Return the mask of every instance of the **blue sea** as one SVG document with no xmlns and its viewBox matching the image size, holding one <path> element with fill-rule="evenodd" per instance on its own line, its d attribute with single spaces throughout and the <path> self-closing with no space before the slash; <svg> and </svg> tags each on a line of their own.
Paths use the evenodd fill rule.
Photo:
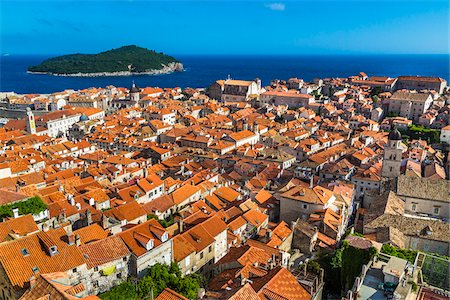
<svg viewBox="0 0 450 300">
<path fill-rule="evenodd" d="M 50 93 L 70 89 L 81 89 L 91 87 L 103 87 L 110 85 L 125 87 L 129 87 L 133 81 L 139 86 L 178 87 L 206 87 L 216 80 L 225 78 L 229 75 L 234 79 L 253 79 L 259 76 L 266 85 L 273 79 L 287 79 L 291 77 L 297 77 L 308 81 L 315 78 L 338 77 L 346 77 L 363 71 L 370 76 L 389 76 L 410 75 L 439 76 L 449 81 L 449 55 L 310 55 L 286 56 L 175 56 L 185 65 L 185 71 L 163 75 L 146 75 L 122 77 L 64 77 L 45 75 L 28 74 L 26 71 L 28 66 L 35 65 L 52 56 L 9 55 L 0 57 L 0 91 L 13 91 L 17 93 Z"/>
</svg>

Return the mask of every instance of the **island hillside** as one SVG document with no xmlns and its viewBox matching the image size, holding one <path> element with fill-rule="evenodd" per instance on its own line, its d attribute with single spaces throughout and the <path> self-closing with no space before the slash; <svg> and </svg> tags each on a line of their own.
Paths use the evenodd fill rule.
<svg viewBox="0 0 450 300">
<path fill-rule="evenodd" d="M 45 60 L 40 65 L 28 67 L 29 72 L 54 74 L 55 75 L 65 75 L 86 76 L 93 75 L 98 76 L 139 74 L 140 73 L 156 74 L 169 73 L 175 71 L 180 71 L 184 68 L 179 61 L 173 57 L 162 53 L 158 53 L 153 50 L 131 45 L 95 54 L 75 54 L 59 56 Z"/>
</svg>

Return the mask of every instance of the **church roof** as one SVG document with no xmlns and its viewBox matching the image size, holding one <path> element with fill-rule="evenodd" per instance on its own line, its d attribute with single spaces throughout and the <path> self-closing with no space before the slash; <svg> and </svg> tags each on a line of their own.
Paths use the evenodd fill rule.
<svg viewBox="0 0 450 300">
<path fill-rule="evenodd" d="M 140 92 L 140 88 L 133 83 L 131 89 L 130 88 L 130 93 L 138 93 Z"/>
<path fill-rule="evenodd" d="M 395 129 L 390 132 L 388 136 L 388 139 L 391 140 L 402 140 L 402 136 L 400 132 L 395 128 Z"/>
</svg>

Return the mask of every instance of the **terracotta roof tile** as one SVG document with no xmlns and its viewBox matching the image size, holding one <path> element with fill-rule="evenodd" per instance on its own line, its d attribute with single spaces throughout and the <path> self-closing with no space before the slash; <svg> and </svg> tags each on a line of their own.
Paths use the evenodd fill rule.
<svg viewBox="0 0 450 300">
<path fill-rule="evenodd" d="M 80 246 L 80 251 L 82 252 L 87 264 L 88 268 L 92 268 L 98 266 L 120 259 L 130 254 L 130 251 L 120 237 L 116 236 L 112 236 L 107 238 L 87 244 Z"/>
<path fill-rule="evenodd" d="M 168 288 L 165 288 L 163 291 L 155 300 L 187 300 L 189 299 L 185 297 Z"/>
</svg>

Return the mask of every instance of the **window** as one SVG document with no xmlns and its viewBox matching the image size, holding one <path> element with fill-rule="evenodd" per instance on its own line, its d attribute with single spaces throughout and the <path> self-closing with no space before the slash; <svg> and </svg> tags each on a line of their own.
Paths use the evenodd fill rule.
<svg viewBox="0 0 450 300">
<path fill-rule="evenodd" d="M 127 257 L 123 257 L 123 261 L 126 262 L 127 261 Z"/>
<path fill-rule="evenodd" d="M 440 207 L 434 207 L 434 214 L 439 214 L 440 210 Z"/>
<path fill-rule="evenodd" d="M 307 209 L 308 207 L 308 205 L 307 204 L 303 204 L 303 209 Z"/>
<path fill-rule="evenodd" d="M 213 252 L 212 251 L 212 246 L 210 245 L 208 249 L 209 253 Z"/>
<path fill-rule="evenodd" d="M 77 272 L 77 268 L 73 268 L 72 271 L 74 273 L 76 273 Z"/>
<path fill-rule="evenodd" d="M 200 259 L 203 259 L 204 255 L 202 251 L 200 254 Z"/>
<path fill-rule="evenodd" d="M 49 249 L 50 255 L 53 255 L 57 253 L 57 247 L 55 246 L 51 246 Z"/>
<path fill-rule="evenodd" d="M 24 249 L 21 249 L 21 251 L 24 256 L 28 256 L 29 254 L 28 250 L 26 248 L 22 248 Z"/>
<path fill-rule="evenodd" d="M 117 279 L 121 279 L 122 277 L 122 273 L 118 273 L 116 276 Z"/>
<path fill-rule="evenodd" d="M 32 268 L 33 273 L 35 273 L 39 272 L 39 267 L 36 266 Z"/>
<path fill-rule="evenodd" d="M 190 256 L 187 256 L 185 259 L 185 265 L 187 268 L 190 264 Z"/>
<path fill-rule="evenodd" d="M 416 204 L 412 204 L 411 210 L 414 211 L 416 211 Z"/>
<path fill-rule="evenodd" d="M 94 267 L 94 271 L 97 272 L 98 271 L 98 267 Z"/>
</svg>

